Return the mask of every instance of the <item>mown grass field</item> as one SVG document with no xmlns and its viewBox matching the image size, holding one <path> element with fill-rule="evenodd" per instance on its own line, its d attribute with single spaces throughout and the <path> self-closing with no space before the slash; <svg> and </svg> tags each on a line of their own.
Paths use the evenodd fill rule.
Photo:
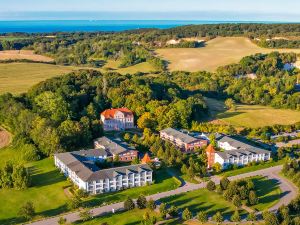
<svg viewBox="0 0 300 225">
<path fill-rule="evenodd" d="M 286 125 L 293 124 L 300 121 L 300 112 L 292 110 L 286 109 L 277 109 L 270 107 L 266 106 L 254 105 L 246 105 L 238 104 L 235 111 L 230 110 L 226 110 L 223 102 L 214 99 L 206 98 L 206 101 L 210 110 L 211 115 L 209 119 L 214 122 L 219 122 L 233 125 L 239 127 L 245 127 L 256 128 L 266 126 L 271 126 L 277 124 Z"/>
<path fill-rule="evenodd" d="M 27 201 L 32 201 L 35 207 L 36 213 L 40 216 L 48 216 L 55 215 L 62 212 L 66 210 L 65 204 L 68 198 L 64 195 L 63 187 L 69 184 L 66 180 L 63 175 L 58 172 L 53 165 L 53 159 L 46 159 L 37 162 L 31 163 L 29 166 L 32 173 L 32 187 L 25 190 L 3 189 L 0 190 L 0 197 L 1 201 L 0 208 L 0 224 L 13 224 L 17 223 L 22 222 L 18 215 L 19 208 Z"/>
<path fill-rule="evenodd" d="M 198 190 L 180 194 L 175 196 L 171 196 L 166 198 L 161 199 L 160 201 L 168 204 L 177 206 L 179 210 L 183 210 L 187 207 L 195 214 L 199 212 L 200 211 L 205 211 L 211 216 L 215 214 L 218 211 L 222 212 L 225 215 L 230 215 L 235 211 L 235 207 L 231 203 L 226 201 L 223 197 L 215 192 L 211 192 L 206 189 L 200 189 Z"/>
<path fill-rule="evenodd" d="M 279 188 L 279 184 L 277 180 L 272 179 L 268 179 L 264 177 L 255 177 L 251 180 L 254 182 L 256 193 L 259 198 L 259 203 L 251 208 L 258 210 L 259 211 L 263 211 L 275 205 L 279 200 L 281 196 L 281 189 Z"/>
<path fill-rule="evenodd" d="M 40 62 L 52 62 L 54 61 L 52 58 L 42 55 L 35 54 L 32 50 L 3 50 L 5 51 L 0 51 L 0 61 L 3 60 L 19 60 L 23 59 Z"/>
<path fill-rule="evenodd" d="M 118 68 L 119 62 L 115 61 L 110 61 L 102 68 L 77 67 L 75 66 L 64 66 L 48 64 L 38 63 L 0 63 L 0 94 L 7 92 L 18 94 L 26 92 L 29 88 L 38 83 L 45 80 L 53 77 L 62 75 L 76 70 L 83 69 L 93 69 L 98 70 L 102 72 L 118 72 L 122 74 L 142 72 L 149 72 L 154 70 L 152 66 L 148 62 L 138 64 L 127 68 Z M 108 70 L 104 68 L 110 68 L 113 70 Z"/>
<path fill-rule="evenodd" d="M 237 63 L 242 57 L 258 53 L 268 53 L 273 51 L 286 52 L 293 52 L 300 53 L 300 49 L 267 49 L 261 48 L 256 45 L 246 38 L 242 37 L 219 37 L 207 42 L 205 47 L 201 48 L 176 48 L 158 49 L 156 52 L 157 54 L 169 62 L 169 69 L 172 71 L 180 70 L 183 71 L 191 71 L 191 72 L 203 70 L 210 71 L 215 71 L 218 67 L 233 63 Z"/>
<path fill-rule="evenodd" d="M 48 64 L 38 63 L 0 63 L 0 94 L 7 92 L 14 93 L 12 94 L 17 94 L 25 92 L 32 86 L 40 82 L 49 78 L 65 74 L 77 69 L 78 68 L 72 67 L 60 66 Z"/>
<path fill-rule="evenodd" d="M 134 225 L 140 225 L 143 218 L 143 215 L 148 211 L 150 215 L 151 216 L 159 217 L 159 213 L 154 212 L 150 212 L 149 210 L 145 210 L 135 209 L 131 211 L 118 213 L 114 214 L 110 214 L 97 218 L 94 219 L 90 221 L 84 222 L 77 222 L 73 224 L 88 225 L 97 225 L 106 223 L 110 225 L 123 225 L 127 224 Z"/>
</svg>

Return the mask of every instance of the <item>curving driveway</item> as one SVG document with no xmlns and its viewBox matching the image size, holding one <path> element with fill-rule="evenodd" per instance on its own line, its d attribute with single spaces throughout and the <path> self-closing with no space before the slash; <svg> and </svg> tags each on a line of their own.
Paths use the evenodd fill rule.
<svg viewBox="0 0 300 225">
<path fill-rule="evenodd" d="M 280 189 L 281 188 L 283 195 L 278 203 L 269 209 L 271 211 L 277 211 L 281 205 L 286 205 L 292 200 L 297 197 L 298 191 L 297 187 L 292 183 L 283 177 L 279 176 L 282 166 L 278 166 L 251 172 L 242 174 L 235 176 L 229 177 L 230 180 L 236 180 L 249 177 L 256 176 L 264 176 L 270 179 L 274 179 L 278 180 Z M 196 184 L 186 183 L 182 186 L 176 189 L 169 191 L 155 194 L 147 197 L 147 199 L 159 200 L 159 199 L 173 195 L 175 195 L 190 191 L 201 189 L 206 187 L 206 182 L 202 182 L 204 183 Z M 91 210 L 93 216 L 96 217 L 112 212 L 112 210 L 119 211 L 123 210 L 123 202 L 112 204 L 106 206 L 102 206 Z M 31 223 L 33 225 L 51 225 L 58 224 L 57 222 L 60 216 L 51 218 L 47 218 L 43 220 Z M 74 212 L 63 215 L 63 217 L 67 219 L 68 222 L 74 222 L 81 219 L 78 212 Z M 220 181 L 220 178 L 216 176 L 210 178 L 218 185 Z"/>
</svg>

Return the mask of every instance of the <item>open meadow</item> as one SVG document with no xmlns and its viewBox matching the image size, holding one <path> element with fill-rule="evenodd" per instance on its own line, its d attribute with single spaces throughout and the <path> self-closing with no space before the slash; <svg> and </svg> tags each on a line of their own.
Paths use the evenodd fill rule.
<svg viewBox="0 0 300 225">
<path fill-rule="evenodd" d="M 98 70 L 102 72 L 118 72 L 122 74 L 142 72 L 149 72 L 154 70 L 150 64 L 146 62 L 142 63 L 126 68 L 118 68 L 119 62 L 115 61 L 110 61 L 102 68 L 77 67 L 75 66 L 65 66 L 48 64 L 40 63 L 4 63 L 0 63 L 0 94 L 7 92 L 15 94 L 19 94 L 27 91 L 31 87 L 36 84 L 47 79 L 81 69 L 93 69 Z M 110 68 L 109 70 L 106 68 Z"/>
<path fill-rule="evenodd" d="M 241 127 L 245 127 L 256 128 L 266 126 L 271 126 L 276 124 L 285 125 L 293 124 L 300 121 L 300 112 L 292 110 L 286 109 L 276 109 L 271 107 L 258 105 L 246 105 L 238 104 L 235 111 L 225 109 L 224 102 L 209 98 L 205 98 L 207 103 L 210 111 L 210 116 L 209 120 L 214 123 L 230 124 L 234 126 Z"/>
<path fill-rule="evenodd" d="M 7 50 L 3 51 L 0 51 L 0 61 L 3 60 L 21 60 L 23 59 L 32 61 L 43 62 L 51 62 L 55 61 L 51 58 L 46 56 L 36 54 L 31 50 Z"/>
<path fill-rule="evenodd" d="M 57 76 L 68 73 L 77 69 L 74 67 L 59 66 L 50 64 L 36 63 L 0 63 L 0 94 L 8 92 L 15 94 L 26 92 L 29 88 L 38 83 L 49 78 Z"/>
<path fill-rule="evenodd" d="M 207 42 L 205 47 L 201 48 L 174 48 L 158 49 L 156 52 L 158 55 L 169 62 L 169 69 L 172 71 L 191 71 L 191 72 L 203 70 L 210 71 L 215 71 L 218 67 L 233 63 L 237 63 L 242 58 L 246 56 L 258 53 L 269 53 L 274 51 L 285 52 L 293 52 L 300 53 L 300 49 L 267 49 L 259 47 L 253 43 L 247 38 L 241 37 L 219 37 Z"/>
</svg>

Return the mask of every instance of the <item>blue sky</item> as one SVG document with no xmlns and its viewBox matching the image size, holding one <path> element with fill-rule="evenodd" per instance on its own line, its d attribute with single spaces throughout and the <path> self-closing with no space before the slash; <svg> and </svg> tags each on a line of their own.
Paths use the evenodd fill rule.
<svg viewBox="0 0 300 225">
<path fill-rule="evenodd" d="M 253 20 L 291 21 L 300 22 L 300 0 L 204 0 L 0 0 L 0 20 L 37 19 L 176 19 L 180 20 L 184 19 L 189 20 Z"/>
</svg>

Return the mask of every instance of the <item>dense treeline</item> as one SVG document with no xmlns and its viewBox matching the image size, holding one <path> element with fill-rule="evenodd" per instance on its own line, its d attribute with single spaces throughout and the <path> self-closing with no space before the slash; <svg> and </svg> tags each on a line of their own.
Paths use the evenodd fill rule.
<svg viewBox="0 0 300 225">
<path fill-rule="evenodd" d="M 5 39 L 1 40 L 0 38 L 0 51 L 5 50 L 19 50 L 28 46 L 32 45 L 34 42 L 34 40 L 30 38 L 26 38 L 22 39 L 8 40 Z"/>
<path fill-rule="evenodd" d="M 279 39 L 275 39 L 273 40 L 268 40 L 254 41 L 260 46 L 266 48 L 300 48 L 300 40 L 293 40 Z"/>
<path fill-rule="evenodd" d="M 30 184 L 30 177 L 27 167 L 26 169 L 23 165 L 15 164 L 11 163 L 13 162 L 8 161 L 8 163 L 7 161 L 1 170 L 0 168 L 0 189 L 3 188 L 9 189 L 10 188 L 20 189 L 24 189 L 28 187 Z"/>
</svg>

